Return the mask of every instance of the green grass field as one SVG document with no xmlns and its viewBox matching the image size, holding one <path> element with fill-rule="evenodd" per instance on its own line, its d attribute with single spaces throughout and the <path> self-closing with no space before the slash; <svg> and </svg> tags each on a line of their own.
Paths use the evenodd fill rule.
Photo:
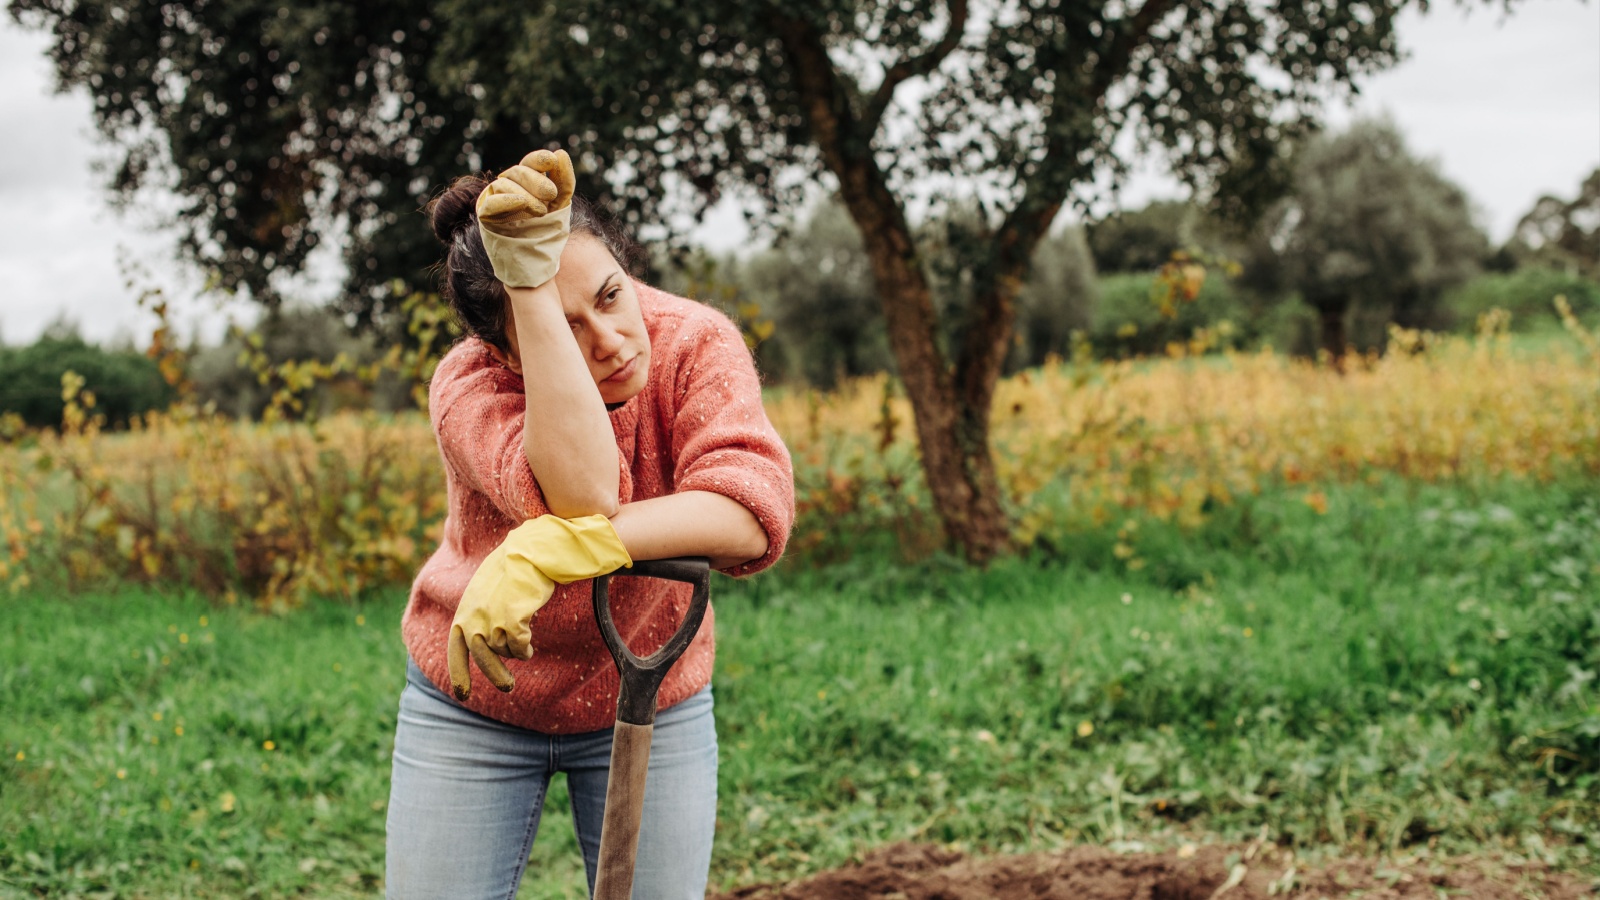
<svg viewBox="0 0 1600 900">
<path fill-rule="evenodd" d="M 1266 835 L 1302 847 L 1374 854 L 1433 843 L 1441 852 L 1522 854 L 1600 876 L 1600 490 L 1594 484 L 1431 487 L 1389 482 L 1329 489 L 1325 516 L 1288 488 L 1222 509 L 1197 533 L 1145 520 L 1131 534 L 1146 567 L 1130 574 L 1115 556 L 1116 530 L 1060 536 L 1053 552 L 975 572 L 942 559 L 912 568 L 868 561 L 714 583 L 720 635 L 716 689 L 723 758 L 714 884 L 726 886 L 831 868 L 866 848 L 902 839 L 957 843 L 982 853 L 1051 848 L 1075 841 L 1169 843 Z M 404 656 L 397 633 L 403 588 L 360 607 L 322 603 L 275 618 L 190 597 L 135 592 L 69 597 L 38 594 L 0 598 L 0 896 L 111 897 L 374 896 L 381 882 L 389 754 Z M 583 897 L 583 875 L 558 782 L 520 897 Z"/>
</svg>

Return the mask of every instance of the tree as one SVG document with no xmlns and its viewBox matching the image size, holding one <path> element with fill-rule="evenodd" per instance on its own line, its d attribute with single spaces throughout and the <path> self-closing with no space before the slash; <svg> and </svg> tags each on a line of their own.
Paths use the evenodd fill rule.
<svg viewBox="0 0 1600 900">
<path fill-rule="evenodd" d="M 1137 210 L 1121 211 L 1089 225 L 1087 231 L 1088 243 L 1098 271 L 1104 273 L 1151 273 L 1169 261 L 1173 252 L 1191 248 L 1199 243 L 1194 233 L 1196 220 L 1202 213 L 1192 202 L 1158 199 Z"/>
<path fill-rule="evenodd" d="M 1294 170 L 1293 190 L 1263 218 L 1256 256 L 1247 267 L 1255 284 L 1297 290 L 1306 303 L 1319 312 L 1323 348 L 1337 360 L 1348 347 L 1347 319 L 1358 310 L 1411 327 L 1437 327 L 1438 304 L 1443 292 L 1473 276 L 1488 253 L 1487 239 L 1474 222 L 1468 197 L 1431 164 L 1412 157 L 1394 125 L 1381 121 L 1362 121 L 1340 135 L 1314 138 L 1303 145 Z"/>
<path fill-rule="evenodd" d="M 1043 364 L 1050 356 L 1067 357 L 1071 355 L 1071 337 L 1073 330 L 1087 331 L 1091 325 L 1098 294 L 1095 265 L 1082 229 L 1074 227 L 1043 239 L 1036 246 L 1030 275 L 1016 297 L 1017 319 L 1015 348 L 1006 367 L 1011 370 Z"/>
<path fill-rule="evenodd" d="M 1043 363 L 1049 355 L 1069 356 L 1072 331 L 1089 329 L 1097 295 L 1096 270 L 1081 228 L 1073 227 L 1042 238 L 1034 248 L 1026 277 L 1014 294 L 1015 315 L 1011 345 L 1002 370 L 1008 372 Z M 949 205 L 941 214 L 915 228 L 914 235 L 918 254 L 923 261 L 935 310 L 941 325 L 941 351 L 947 354 L 962 345 L 962 338 L 983 310 L 975 291 L 980 273 L 988 259 L 994 235 L 977 203 Z"/>
<path fill-rule="evenodd" d="M 1061 209 L 1126 171 L 1124 138 L 1163 154 L 1176 172 L 1230 216 L 1246 217 L 1283 185 L 1286 169 L 1278 147 L 1314 119 L 1322 95 L 1396 60 L 1394 19 L 1406 0 L 1288 0 L 1165 0 L 981 4 L 960 0 L 787 3 L 753 0 L 528 3 L 403 0 L 377 5 L 305 0 L 148 4 L 119 0 L 10 0 L 13 15 L 51 27 L 60 83 L 91 88 L 101 129 L 126 150 L 118 184 L 136 184 L 164 158 L 193 217 L 191 249 L 218 267 L 223 280 L 269 296 L 272 271 L 299 268 L 311 243 L 338 221 L 349 222 L 350 301 L 368 318 L 385 308 L 385 282 L 435 258 L 415 208 L 432 189 L 464 168 L 509 165 L 529 148 L 555 142 L 573 149 L 585 182 L 637 223 L 681 223 L 733 190 L 771 211 L 795 207 L 820 177 L 837 190 L 863 236 L 898 369 L 912 405 L 927 481 L 948 536 L 980 561 L 1008 547 L 1009 531 L 988 443 L 989 406 L 1013 333 L 1016 299 L 1034 251 Z M 975 197 L 984 208 L 987 252 L 973 273 L 974 308 L 958 345 L 947 352 L 906 209 Z"/>
<path fill-rule="evenodd" d="M 892 363 L 877 300 L 870 267 L 860 234 L 845 208 L 835 201 L 817 205 L 805 224 L 771 249 L 755 255 L 744 267 L 740 277 L 754 300 L 774 318 L 774 338 L 785 375 L 798 375 L 812 385 L 831 387 L 841 378 L 885 371 Z"/>
<path fill-rule="evenodd" d="M 1576 197 L 1570 201 L 1547 195 L 1540 198 L 1529 212 L 1520 220 L 1510 243 L 1512 255 L 1518 259 L 1567 270 L 1594 280 L 1600 280 L 1600 168 L 1596 168 L 1583 182 Z"/>
<path fill-rule="evenodd" d="M 30 425 L 38 427 L 60 427 L 65 406 L 62 377 L 68 370 L 83 377 L 83 388 L 95 396 L 92 412 L 104 415 L 109 426 L 125 426 L 133 416 L 167 406 L 173 395 L 155 362 L 135 351 L 111 351 L 89 344 L 70 326 L 54 326 L 28 347 L 0 348 L 0 411 L 15 412 Z"/>
</svg>

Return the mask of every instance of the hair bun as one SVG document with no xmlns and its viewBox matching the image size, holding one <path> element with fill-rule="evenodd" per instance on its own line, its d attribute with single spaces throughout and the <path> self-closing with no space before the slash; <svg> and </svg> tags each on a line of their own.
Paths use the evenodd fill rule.
<svg viewBox="0 0 1600 900">
<path fill-rule="evenodd" d="M 489 183 L 481 177 L 469 175 L 457 179 L 435 197 L 428 207 L 435 236 L 443 245 L 450 246 L 461 229 L 476 225 L 475 207 L 478 197 Z"/>
</svg>

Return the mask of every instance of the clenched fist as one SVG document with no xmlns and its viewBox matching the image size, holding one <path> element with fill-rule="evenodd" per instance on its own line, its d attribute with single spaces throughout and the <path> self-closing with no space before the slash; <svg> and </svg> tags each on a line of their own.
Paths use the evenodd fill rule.
<svg viewBox="0 0 1600 900">
<path fill-rule="evenodd" d="M 563 150 L 553 151 L 542 149 L 527 154 L 518 165 L 504 171 L 478 198 L 477 214 L 484 227 L 498 230 L 505 226 L 513 226 L 528 218 L 543 216 L 568 207 L 575 187 L 575 175 L 569 155 Z"/>
<path fill-rule="evenodd" d="M 528 153 L 518 165 L 506 170 L 479 195 L 476 208 L 482 240 L 498 280 L 510 287 L 537 287 L 555 276 L 570 229 L 570 203 L 575 187 L 575 175 L 569 155 L 563 150 L 552 151 L 541 149 Z"/>
</svg>

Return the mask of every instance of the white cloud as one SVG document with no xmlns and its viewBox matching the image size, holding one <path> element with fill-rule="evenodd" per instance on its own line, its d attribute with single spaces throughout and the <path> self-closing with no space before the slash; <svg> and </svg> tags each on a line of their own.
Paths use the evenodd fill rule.
<svg viewBox="0 0 1600 900">
<path fill-rule="evenodd" d="M 1572 197 L 1587 174 L 1600 165 L 1600 4 L 1561 0 L 1518 4 L 1508 17 L 1496 6 L 1461 7 L 1439 2 L 1427 16 L 1412 10 L 1402 15 L 1398 32 L 1411 57 L 1401 65 L 1368 81 L 1352 109 L 1329 110 L 1334 125 L 1348 122 L 1352 115 L 1390 114 L 1403 131 L 1413 152 L 1437 161 L 1445 175 L 1463 186 L 1485 212 L 1490 236 L 1497 242 L 1507 238 L 1521 216 L 1544 194 Z"/>
<path fill-rule="evenodd" d="M 215 340 L 227 325 L 214 300 L 197 299 L 198 274 L 176 260 L 173 235 L 156 227 L 160 217 L 148 209 L 113 210 L 107 201 L 106 176 L 95 166 L 108 156 L 92 126 L 90 98 L 84 93 L 54 93 L 54 74 L 44 54 L 49 41 L 45 33 L 24 30 L 5 17 L 0 24 L 0 128 L 8 137 L 0 146 L 0 207 L 8 213 L 0 219 L 0 339 L 12 344 L 29 342 L 51 323 L 62 318 L 77 322 L 86 337 L 99 342 L 131 336 L 141 345 L 156 321 L 136 305 L 141 289 L 163 288 L 183 322 L 182 333 L 196 327 L 207 340 Z M 135 263 L 144 272 L 130 288 L 125 260 Z M 234 306 L 233 313 L 246 317 L 254 311 Z"/>
</svg>

